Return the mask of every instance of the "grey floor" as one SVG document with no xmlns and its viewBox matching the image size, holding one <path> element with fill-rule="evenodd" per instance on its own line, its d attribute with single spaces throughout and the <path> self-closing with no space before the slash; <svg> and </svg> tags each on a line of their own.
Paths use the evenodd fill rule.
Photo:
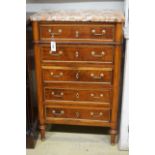
<svg viewBox="0 0 155 155">
<path fill-rule="evenodd" d="M 52 127 L 52 130 L 50 125 L 47 130 L 46 133 L 46 140 L 42 142 L 39 138 L 37 142 L 35 149 L 27 149 L 26 152 L 27 155 L 128 155 L 128 151 L 121 151 L 118 149 L 118 145 L 111 146 L 110 141 L 110 137 L 107 133 L 107 131 L 102 128 L 81 127 L 63 126 L 59 125 L 61 126 Z"/>
</svg>

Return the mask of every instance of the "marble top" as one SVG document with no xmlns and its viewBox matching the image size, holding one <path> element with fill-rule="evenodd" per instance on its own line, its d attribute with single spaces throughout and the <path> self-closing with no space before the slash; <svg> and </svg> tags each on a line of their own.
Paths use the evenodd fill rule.
<svg viewBox="0 0 155 155">
<path fill-rule="evenodd" d="M 124 22 L 124 16 L 122 12 L 121 11 L 103 10 L 56 10 L 50 11 L 52 10 L 45 10 L 47 11 L 42 11 L 34 14 L 30 16 L 30 20 L 33 21 L 85 21 L 104 22 Z"/>
</svg>

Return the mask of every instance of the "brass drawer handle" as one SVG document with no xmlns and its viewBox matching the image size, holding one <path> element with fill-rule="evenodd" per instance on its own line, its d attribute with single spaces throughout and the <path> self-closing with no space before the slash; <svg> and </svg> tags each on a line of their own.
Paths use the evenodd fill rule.
<svg viewBox="0 0 155 155">
<path fill-rule="evenodd" d="M 77 91 L 76 96 L 76 98 L 79 98 L 79 93 Z"/>
<path fill-rule="evenodd" d="M 92 112 L 90 112 L 90 115 L 94 117 L 99 117 L 103 116 L 103 113 L 101 112 L 97 113 L 96 111 L 96 113 Z"/>
<path fill-rule="evenodd" d="M 54 78 L 59 78 L 63 76 L 63 72 L 61 72 L 57 75 L 56 75 L 52 72 L 49 74 Z"/>
<path fill-rule="evenodd" d="M 76 73 L 76 79 L 79 79 L 79 73 Z"/>
<path fill-rule="evenodd" d="M 62 92 L 58 93 L 60 94 L 55 94 L 55 92 L 53 91 L 50 93 L 55 97 L 63 97 L 64 93 Z"/>
<path fill-rule="evenodd" d="M 62 31 L 62 29 L 58 29 L 58 32 L 52 32 L 51 28 L 50 30 L 49 28 L 48 31 L 53 38 L 55 35 L 61 35 Z"/>
<path fill-rule="evenodd" d="M 91 53 L 92 56 L 97 57 L 103 57 L 105 54 L 104 50 L 103 52 L 102 50 L 101 54 L 96 54 L 95 50 L 94 52 L 93 50 Z"/>
<path fill-rule="evenodd" d="M 77 50 L 75 53 L 75 57 L 78 58 L 79 56 L 79 52 Z"/>
<path fill-rule="evenodd" d="M 63 53 L 63 51 L 58 51 L 57 53 L 55 52 L 49 51 L 49 53 L 53 56 L 61 56 Z"/>
<path fill-rule="evenodd" d="M 91 31 L 94 36 L 102 36 L 106 34 L 106 30 L 103 30 L 102 29 L 101 34 L 96 33 L 96 30 L 94 29 Z"/>
<path fill-rule="evenodd" d="M 103 97 L 103 96 L 102 92 L 99 96 L 95 96 L 95 95 L 96 94 L 92 93 L 89 95 L 93 98 L 94 98 L 98 99 Z"/>
<path fill-rule="evenodd" d="M 75 112 L 77 118 L 79 118 L 80 114 L 79 112 Z"/>
<path fill-rule="evenodd" d="M 78 38 L 79 36 L 79 31 L 75 31 L 75 37 Z"/>
<path fill-rule="evenodd" d="M 105 76 L 104 75 L 102 72 L 99 76 L 95 76 L 94 73 L 91 73 L 90 76 L 94 79 L 101 79 Z"/>
<path fill-rule="evenodd" d="M 52 114 L 59 116 L 60 116 L 64 114 L 64 111 L 62 110 L 60 111 L 52 110 Z"/>
</svg>

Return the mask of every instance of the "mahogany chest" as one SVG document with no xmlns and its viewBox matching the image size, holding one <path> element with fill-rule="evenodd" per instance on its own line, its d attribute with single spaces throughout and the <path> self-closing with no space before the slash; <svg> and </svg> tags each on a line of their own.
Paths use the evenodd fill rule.
<svg viewBox="0 0 155 155">
<path fill-rule="evenodd" d="M 78 125 L 95 126 L 110 127 L 111 143 L 115 143 L 115 139 L 117 132 L 119 99 L 121 70 L 122 38 L 123 17 L 119 14 L 113 13 L 106 14 L 106 16 L 101 12 L 102 18 L 91 16 L 91 13 L 87 14 L 87 19 L 85 13 L 81 16 L 75 13 L 74 19 L 70 14 L 66 16 L 61 12 L 59 17 L 54 11 L 48 14 L 39 14 L 31 17 L 33 28 L 33 33 L 35 57 L 36 76 L 37 88 L 38 104 L 40 127 L 41 139 L 45 139 L 45 124 L 59 124 Z M 51 51 L 51 41 L 56 42 L 56 51 Z"/>
</svg>

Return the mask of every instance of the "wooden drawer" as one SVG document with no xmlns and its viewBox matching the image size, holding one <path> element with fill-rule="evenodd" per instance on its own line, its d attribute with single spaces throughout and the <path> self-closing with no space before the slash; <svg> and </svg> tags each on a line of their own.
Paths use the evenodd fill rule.
<svg viewBox="0 0 155 155">
<path fill-rule="evenodd" d="M 87 90 L 69 89 L 70 88 L 66 89 L 62 89 L 46 88 L 45 86 L 44 91 L 44 100 L 47 101 L 51 101 L 55 100 L 62 101 L 83 101 L 100 102 L 106 102 L 110 103 L 111 101 L 112 93 L 110 89 L 100 90 L 89 90 L 85 89 Z"/>
<path fill-rule="evenodd" d="M 107 84 L 111 84 L 112 82 L 112 68 L 94 68 L 80 67 L 76 69 L 75 68 L 67 67 L 55 67 L 49 66 L 49 68 L 48 69 L 44 69 L 42 70 L 43 74 L 43 80 L 44 82 L 57 81 L 57 82 L 66 81 L 84 82 L 103 82 Z M 47 68 L 48 66 L 44 67 Z"/>
<path fill-rule="evenodd" d="M 109 109 L 105 109 L 99 108 L 101 109 L 95 108 L 86 108 L 88 109 L 82 108 L 75 108 L 77 107 L 68 108 L 64 106 L 65 107 L 46 107 L 45 114 L 46 119 L 58 118 L 62 118 L 67 119 L 67 118 L 78 119 L 84 119 L 97 120 L 108 121 L 106 122 L 110 121 L 110 111 Z"/>
<path fill-rule="evenodd" d="M 96 45 L 65 45 L 57 44 L 57 51 L 55 52 L 51 52 L 50 47 L 51 46 L 47 46 L 43 45 L 40 47 L 41 55 L 41 59 L 43 62 L 58 61 L 82 61 L 86 62 L 88 61 L 95 62 L 100 61 L 98 62 L 109 63 L 113 63 L 114 51 L 114 46 L 102 45 L 94 46 Z"/>
<path fill-rule="evenodd" d="M 47 23 L 49 24 L 40 24 L 40 31 L 39 29 L 40 35 L 40 39 L 43 40 L 51 40 L 52 35 L 55 39 L 63 39 L 67 40 L 72 39 L 76 40 L 79 39 L 96 39 L 108 41 L 112 41 L 114 40 L 115 32 L 115 25 L 113 24 L 74 24 L 53 24 Z"/>
</svg>

